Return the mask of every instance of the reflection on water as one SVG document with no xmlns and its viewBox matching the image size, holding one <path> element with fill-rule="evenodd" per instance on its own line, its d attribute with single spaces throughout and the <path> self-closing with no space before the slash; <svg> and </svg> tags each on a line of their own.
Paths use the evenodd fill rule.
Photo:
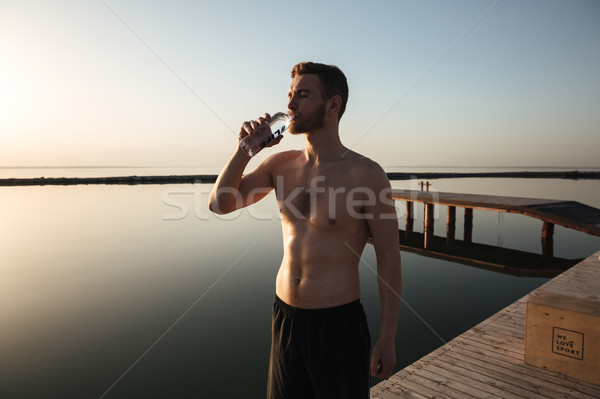
<svg viewBox="0 0 600 399">
<path fill-rule="evenodd" d="M 51 397 L 106 398 L 147 397 L 264 397 L 270 333 L 270 317 L 276 271 L 282 256 L 281 232 L 273 196 L 230 218 L 219 218 L 207 211 L 207 195 L 212 185 L 145 186 L 0 187 L 0 213 L 4 227 L 0 232 L 0 296 L 0 397 L 21 398 Z M 398 367 L 403 367 L 542 284 L 547 278 L 511 276 L 403 252 L 404 300 L 399 322 Z M 433 180 L 432 190 L 577 200 L 599 208 L 600 182 L 586 181 L 489 179 Z M 475 211 L 473 242 L 539 253 L 541 221 L 506 213 L 501 221 L 494 212 Z M 600 249 L 600 239 L 557 226 L 554 239 L 556 257 L 582 258 Z M 375 275 L 369 268 L 376 264 L 373 248 L 367 245 L 361 266 L 362 297 L 373 337 L 378 333 L 379 309 Z M 435 231 L 445 231 L 445 208 L 439 208 Z M 415 231 L 422 230 L 422 208 L 416 207 Z M 416 181 L 392 182 L 395 188 L 416 188 Z M 461 223 L 457 223 L 457 236 L 461 236 Z"/>
<path fill-rule="evenodd" d="M 425 247 L 425 234 L 400 230 L 400 246 L 401 250 L 432 258 L 440 259 L 511 275 L 527 277 L 555 277 L 564 271 L 583 260 L 583 258 L 573 259 L 567 259 L 553 256 L 549 254 L 529 252 L 507 248 L 497 245 L 480 244 L 468 241 L 454 239 L 450 240 L 446 237 L 434 236 L 428 239 Z"/>
</svg>

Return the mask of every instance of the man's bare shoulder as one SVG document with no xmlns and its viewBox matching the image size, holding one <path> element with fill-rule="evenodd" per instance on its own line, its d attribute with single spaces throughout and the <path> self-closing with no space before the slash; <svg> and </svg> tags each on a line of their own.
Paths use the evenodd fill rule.
<svg viewBox="0 0 600 399">
<path fill-rule="evenodd" d="M 380 180 L 382 179 L 387 180 L 387 176 L 384 170 L 378 163 L 367 157 L 351 150 L 348 150 L 344 156 L 343 159 L 347 161 L 352 175 L 357 178 L 361 178 L 361 180 L 368 179 L 372 180 L 373 179 Z"/>
<path fill-rule="evenodd" d="M 265 169 L 273 170 L 295 160 L 304 153 L 300 150 L 291 150 L 279 152 L 269 156 L 268 158 L 261 162 L 260 167 L 267 168 Z"/>
<path fill-rule="evenodd" d="M 274 163 L 287 162 L 295 159 L 302 155 L 304 152 L 301 150 L 287 150 L 289 151 L 284 151 L 276 153 L 268 157 L 264 162 Z"/>
</svg>

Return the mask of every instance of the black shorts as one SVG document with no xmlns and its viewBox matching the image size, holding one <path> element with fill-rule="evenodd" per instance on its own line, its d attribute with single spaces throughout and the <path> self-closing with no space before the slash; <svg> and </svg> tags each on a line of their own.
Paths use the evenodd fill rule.
<svg viewBox="0 0 600 399">
<path fill-rule="evenodd" d="M 365 312 L 359 300 L 337 307 L 322 309 L 301 309 L 292 307 L 276 296 L 273 307 L 271 351 L 268 380 L 268 399 L 321 398 L 368 399 L 370 386 L 370 337 Z"/>
</svg>

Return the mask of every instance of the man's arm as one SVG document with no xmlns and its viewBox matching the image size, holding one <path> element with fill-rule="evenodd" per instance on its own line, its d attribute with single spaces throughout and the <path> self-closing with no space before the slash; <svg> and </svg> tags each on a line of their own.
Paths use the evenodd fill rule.
<svg viewBox="0 0 600 399">
<path fill-rule="evenodd" d="M 373 241 L 377 262 L 378 287 L 381 306 L 381 326 L 379 336 L 373 349 L 371 363 L 371 375 L 385 380 L 391 376 L 396 362 L 395 345 L 397 318 L 401 300 L 401 263 L 399 247 L 399 238 L 398 223 L 394 201 L 391 197 L 391 186 L 382 168 L 377 167 L 378 171 L 372 175 L 373 188 L 377 198 L 375 205 L 365 207 L 365 212 Z"/>
<path fill-rule="evenodd" d="M 244 175 L 244 171 L 251 158 L 242 151 L 238 144 L 235 151 L 219 175 L 210 196 L 209 209 L 213 212 L 220 214 L 225 214 L 255 203 L 268 194 L 273 187 L 273 181 L 270 166 L 273 161 L 269 158 L 262 163 L 251 173 Z M 267 114 L 256 121 L 245 122 L 240 129 L 239 139 L 264 129 L 269 129 L 270 116 Z M 281 139 L 281 135 L 268 146 L 276 145 Z"/>
</svg>

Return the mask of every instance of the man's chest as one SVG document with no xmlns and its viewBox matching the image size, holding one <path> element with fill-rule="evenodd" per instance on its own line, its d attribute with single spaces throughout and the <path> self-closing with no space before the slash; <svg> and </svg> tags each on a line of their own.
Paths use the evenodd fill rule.
<svg viewBox="0 0 600 399">
<path fill-rule="evenodd" d="M 324 228 L 340 228 L 363 219 L 362 214 L 364 206 L 370 199 L 368 190 L 355 182 L 350 174 L 345 174 L 338 171 L 331 173 L 320 171 L 320 173 L 293 173 L 276 176 L 275 189 L 279 210 L 283 218 L 292 221 L 307 221 L 314 225 Z"/>
</svg>

